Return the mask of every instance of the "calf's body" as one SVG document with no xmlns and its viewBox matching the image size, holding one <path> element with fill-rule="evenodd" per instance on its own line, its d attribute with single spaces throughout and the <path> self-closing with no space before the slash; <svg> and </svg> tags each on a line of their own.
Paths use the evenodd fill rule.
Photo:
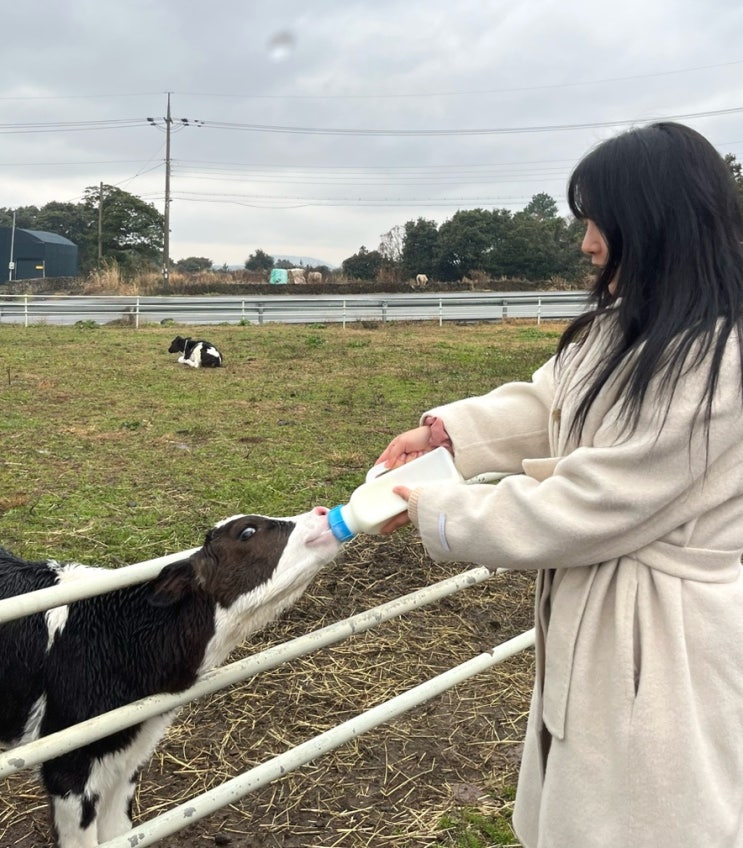
<svg viewBox="0 0 743 848">
<path fill-rule="evenodd" d="M 299 598 L 319 569 L 335 557 L 339 547 L 328 527 L 325 508 L 287 519 L 240 515 L 219 523 L 208 533 L 203 546 L 189 558 L 167 566 L 150 582 L 77 602 L 0 625 L 0 745 L 7 748 L 62 729 L 132 701 L 156 693 L 182 691 L 223 660 L 245 638 L 269 622 Z M 144 722 L 42 764 L 41 777 L 49 795 L 53 824 L 59 848 L 91 848 L 131 828 L 131 805 L 138 770 L 145 764 L 176 712 Z M 84 580 L 91 569 L 83 565 L 25 561 L 0 548 L 0 597 L 5 598 L 72 580 Z"/>
<path fill-rule="evenodd" d="M 178 359 L 179 363 L 188 365 L 195 368 L 204 367 L 220 367 L 223 363 L 223 357 L 217 348 L 209 342 L 204 340 L 197 340 L 176 336 L 169 346 L 169 353 L 181 353 Z"/>
</svg>

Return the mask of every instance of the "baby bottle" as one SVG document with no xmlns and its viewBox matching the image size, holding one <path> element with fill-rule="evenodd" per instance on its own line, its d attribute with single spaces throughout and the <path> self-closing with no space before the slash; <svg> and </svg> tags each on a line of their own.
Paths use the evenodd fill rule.
<svg viewBox="0 0 743 848">
<path fill-rule="evenodd" d="M 407 502 L 392 491 L 395 486 L 402 485 L 413 488 L 424 484 L 442 482 L 463 482 L 463 478 L 455 467 L 452 456 L 446 448 L 439 447 L 393 470 L 386 470 L 384 465 L 376 466 L 369 471 L 366 482 L 353 492 L 347 504 L 336 506 L 327 514 L 331 530 L 338 541 L 345 543 L 359 533 L 376 534 L 388 519 L 406 510 Z"/>
</svg>

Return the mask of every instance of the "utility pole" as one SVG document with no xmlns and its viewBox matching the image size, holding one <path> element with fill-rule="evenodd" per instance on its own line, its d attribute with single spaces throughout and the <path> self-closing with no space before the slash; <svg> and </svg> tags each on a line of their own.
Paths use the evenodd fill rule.
<svg viewBox="0 0 743 848">
<path fill-rule="evenodd" d="M 171 179 L 171 133 L 174 119 L 171 114 L 171 92 L 167 92 L 167 100 L 166 115 L 163 121 L 166 135 L 165 154 L 165 183 L 164 206 L 163 259 L 162 268 L 163 282 L 167 287 L 169 279 L 169 266 L 170 216 L 171 191 L 170 187 Z M 200 120 L 181 118 L 177 121 L 180 126 L 203 126 L 204 122 Z M 158 119 L 147 118 L 148 122 L 156 127 L 160 125 Z"/>
<path fill-rule="evenodd" d="M 103 207 L 103 182 L 101 181 L 99 185 L 98 217 L 98 247 L 97 268 L 100 273 L 102 262 L 102 225 L 103 217 L 102 213 Z"/>
<path fill-rule="evenodd" d="M 171 150 L 171 126 L 172 122 L 171 113 L 171 92 L 167 92 L 167 108 L 165 121 L 166 129 L 166 146 L 165 179 L 164 220 L 163 261 L 163 282 L 167 288 L 169 281 L 169 244 L 170 222 L 170 207 L 171 197 L 170 192 Z"/>
<path fill-rule="evenodd" d="M 14 209 L 12 216 L 12 224 L 11 235 L 10 250 L 9 263 L 8 267 L 9 271 L 8 281 L 11 282 L 13 278 L 13 271 L 15 270 L 14 251 L 14 247 L 16 224 L 16 212 Z"/>
</svg>

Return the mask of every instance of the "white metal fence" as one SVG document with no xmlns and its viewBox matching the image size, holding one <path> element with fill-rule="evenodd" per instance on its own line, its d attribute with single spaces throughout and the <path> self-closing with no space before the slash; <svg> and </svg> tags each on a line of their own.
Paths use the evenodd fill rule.
<svg viewBox="0 0 743 848">
<path fill-rule="evenodd" d="M 585 309 L 587 293 L 582 291 L 387 295 L 309 296 L 181 296 L 159 297 L 119 296 L 11 295 L 0 292 L 0 324 L 74 324 L 80 321 L 89 321 L 99 324 L 122 322 L 138 327 L 147 323 L 217 324 L 222 323 L 262 324 L 270 322 L 291 323 L 332 323 L 434 320 L 442 324 L 446 321 L 500 321 L 513 318 L 544 320 L 562 320 L 574 317 Z"/>
<path fill-rule="evenodd" d="M 151 696 L 11 750 L 0 752 L 0 777 L 4 777 L 183 705 L 191 701 L 338 642 L 488 579 L 494 574 L 484 567 L 477 567 L 259 653 L 208 672 L 192 687 L 182 693 Z M 136 826 L 126 834 L 102 844 L 102 848 L 144 848 L 262 787 L 271 781 L 329 752 L 359 735 L 394 718 L 533 645 L 535 632 L 531 629 L 337 726 L 158 816 Z M 154 578 L 166 564 L 190 555 L 194 549 L 95 575 L 84 586 L 67 584 L 39 590 L 0 601 L 0 623 Z"/>
</svg>

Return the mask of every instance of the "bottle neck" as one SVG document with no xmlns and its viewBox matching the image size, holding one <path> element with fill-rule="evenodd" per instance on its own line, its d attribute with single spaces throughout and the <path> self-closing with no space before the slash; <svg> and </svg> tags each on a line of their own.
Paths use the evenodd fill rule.
<svg viewBox="0 0 743 848">
<path fill-rule="evenodd" d="M 351 528 L 348 523 L 349 519 L 349 511 L 347 505 L 338 505 L 328 512 L 328 521 L 331 531 L 337 540 L 342 543 L 350 540 L 357 534 Z"/>
</svg>

